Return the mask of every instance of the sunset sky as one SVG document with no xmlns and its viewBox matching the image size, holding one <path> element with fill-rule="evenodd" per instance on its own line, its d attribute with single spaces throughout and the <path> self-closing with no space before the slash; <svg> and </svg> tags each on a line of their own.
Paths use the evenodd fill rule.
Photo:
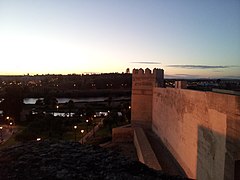
<svg viewBox="0 0 240 180">
<path fill-rule="evenodd" d="M 0 0 L 0 75 L 9 74 L 48 74 L 91 73 L 124 72 L 128 68 L 159 68 L 163 68 L 168 77 L 202 77 L 213 78 L 217 77 L 240 78 L 240 0 L 203 0 L 199 1 L 189 0 Z"/>
</svg>

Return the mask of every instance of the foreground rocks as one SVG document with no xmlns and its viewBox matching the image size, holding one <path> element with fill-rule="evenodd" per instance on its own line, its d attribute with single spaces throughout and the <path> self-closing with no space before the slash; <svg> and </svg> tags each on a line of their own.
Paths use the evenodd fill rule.
<svg viewBox="0 0 240 180">
<path fill-rule="evenodd" d="M 180 177 L 171 177 L 161 172 L 151 169 L 137 161 L 132 161 L 113 151 L 96 146 L 88 145 L 83 145 L 73 142 L 56 142 L 43 141 L 39 142 L 33 142 L 17 145 L 0 151 L 0 179 L 21 179 L 25 180 L 32 179 L 96 179 L 122 180 L 133 179 L 139 180 L 154 179 L 184 179 Z"/>
</svg>

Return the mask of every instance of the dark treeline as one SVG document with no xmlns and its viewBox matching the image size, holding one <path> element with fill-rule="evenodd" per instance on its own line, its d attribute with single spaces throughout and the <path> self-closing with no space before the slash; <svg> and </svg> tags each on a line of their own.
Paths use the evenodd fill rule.
<svg viewBox="0 0 240 180">
<path fill-rule="evenodd" d="M 4 97 L 6 92 L 6 88 L 13 86 L 18 86 L 22 88 L 23 97 L 43 97 L 50 94 L 56 97 L 71 97 L 69 98 L 78 97 L 86 97 L 109 96 L 129 96 L 131 92 L 131 74 L 127 73 L 121 73 L 123 74 L 115 73 L 110 73 L 106 74 L 82 75 L 47 75 L 25 76 L 0 76 L 0 97 Z"/>
</svg>

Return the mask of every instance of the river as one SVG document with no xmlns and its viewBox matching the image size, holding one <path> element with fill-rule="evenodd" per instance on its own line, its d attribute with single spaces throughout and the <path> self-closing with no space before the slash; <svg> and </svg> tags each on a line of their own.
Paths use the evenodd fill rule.
<svg viewBox="0 0 240 180">
<path fill-rule="evenodd" d="M 66 103 L 70 101 L 68 100 L 71 100 L 76 103 L 77 102 L 99 102 L 104 101 L 108 99 L 107 97 L 96 97 L 92 98 L 56 98 L 58 102 L 58 103 L 62 104 L 60 103 Z M 38 99 L 44 99 L 42 98 L 24 98 L 23 102 L 25 103 L 23 104 L 35 104 Z"/>
</svg>

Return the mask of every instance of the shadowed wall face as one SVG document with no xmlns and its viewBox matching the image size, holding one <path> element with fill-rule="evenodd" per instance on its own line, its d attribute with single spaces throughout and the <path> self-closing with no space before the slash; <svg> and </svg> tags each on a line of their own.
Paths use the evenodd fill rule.
<svg viewBox="0 0 240 180">
<path fill-rule="evenodd" d="M 152 127 L 155 133 L 161 138 L 165 145 L 175 157 L 189 177 L 196 179 L 234 179 L 234 166 L 235 162 L 234 155 L 240 147 L 240 134 L 238 129 L 240 129 L 240 112 L 238 105 L 240 101 L 240 97 L 215 93 L 194 91 L 169 88 L 153 88 Z"/>
<path fill-rule="evenodd" d="M 223 135 L 223 134 L 208 128 L 202 127 L 204 126 L 199 126 L 198 129 L 198 136 L 197 157 L 197 166 L 196 171 L 197 175 L 197 179 L 220 179 L 224 180 L 225 153 L 226 151 L 225 145 L 226 147 L 225 141 L 226 143 L 226 135 Z"/>
<path fill-rule="evenodd" d="M 240 179 L 240 160 L 236 160 L 238 161 L 235 161 L 235 167 L 234 172 L 235 170 L 234 177 L 236 179 Z"/>
</svg>

